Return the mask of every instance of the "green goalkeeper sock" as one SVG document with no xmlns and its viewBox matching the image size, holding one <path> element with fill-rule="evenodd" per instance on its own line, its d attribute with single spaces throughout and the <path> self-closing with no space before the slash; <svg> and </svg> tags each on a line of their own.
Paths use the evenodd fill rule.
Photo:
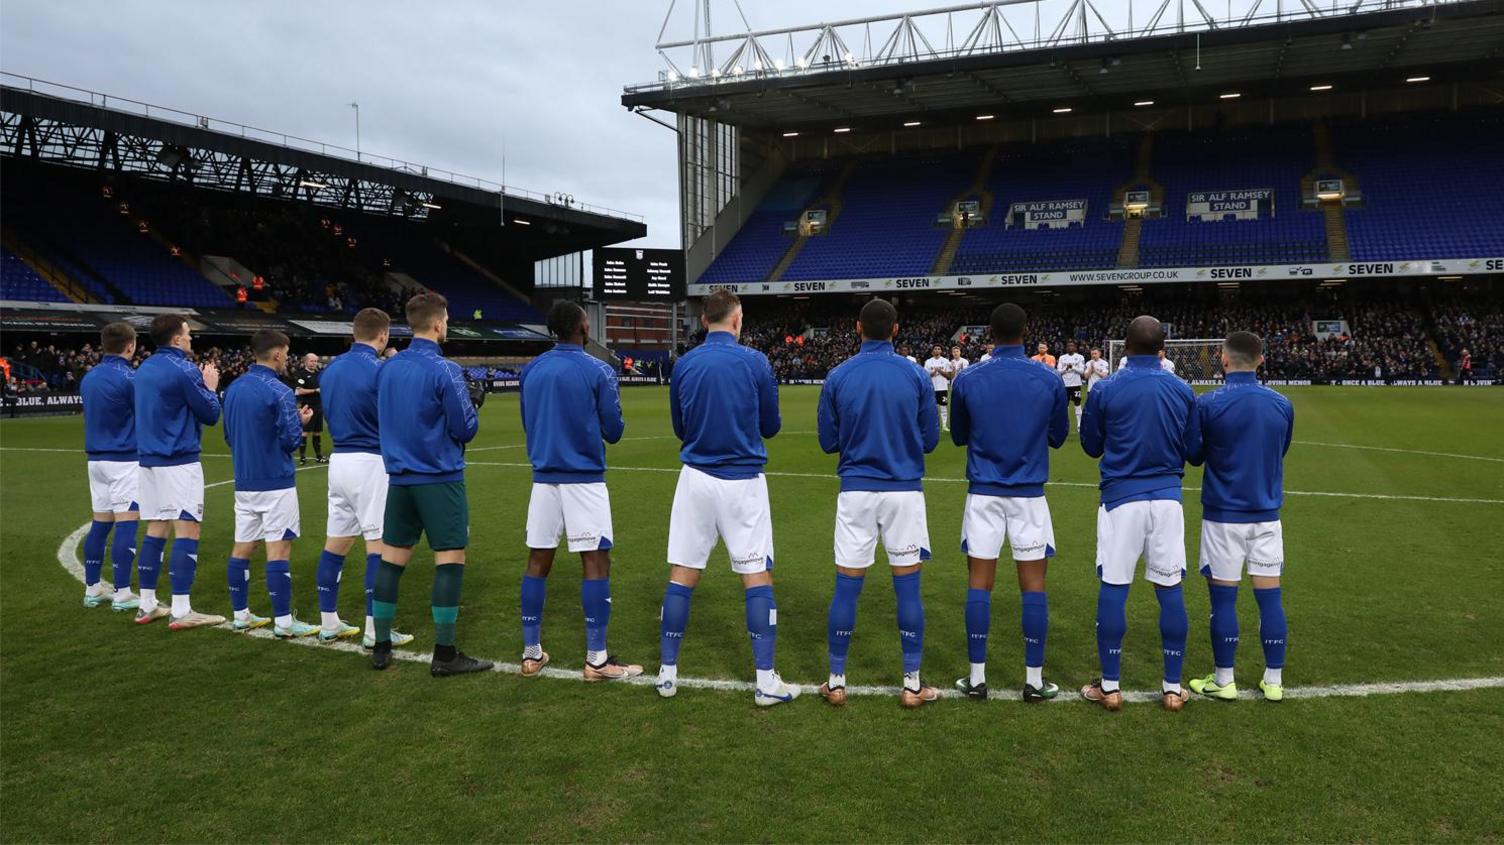
<svg viewBox="0 0 1504 845">
<path fill-rule="evenodd" d="M 376 645 L 390 648 L 392 623 L 395 615 L 400 579 L 406 569 L 383 559 L 376 574 L 372 597 L 372 612 Z"/>
<path fill-rule="evenodd" d="M 462 590 L 464 565 L 456 563 L 436 565 L 432 596 L 432 612 L 435 628 L 435 656 L 441 659 L 449 659 L 453 655 L 456 632 L 456 625 Z"/>
</svg>

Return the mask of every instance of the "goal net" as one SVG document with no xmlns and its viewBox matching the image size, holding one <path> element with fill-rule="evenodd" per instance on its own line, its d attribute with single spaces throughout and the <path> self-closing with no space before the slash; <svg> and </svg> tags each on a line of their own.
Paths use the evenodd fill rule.
<svg viewBox="0 0 1504 845">
<path fill-rule="evenodd" d="M 1223 339 L 1174 339 L 1165 341 L 1165 357 L 1174 364 L 1174 371 L 1177 376 L 1192 383 L 1218 381 L 1223 377 L 1220 356 Z M 1125 356 L 1125 341 L 1120 339 L 1109 340 L 1108 361 L 1113 372 L 1117 371 Z"/>
</svg>

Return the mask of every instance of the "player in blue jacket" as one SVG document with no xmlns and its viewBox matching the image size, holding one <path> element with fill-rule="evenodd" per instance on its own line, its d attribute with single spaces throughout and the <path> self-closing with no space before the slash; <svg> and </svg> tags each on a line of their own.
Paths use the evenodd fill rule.
<svg viewBox="0 0 1504 845">
<path fill-rule="evenodd" d="M 318 563 L 317 582 L 321 616 L 320 640 L 326 642 L 354 636 L 361 630 L 342 621 L 337 610 L 339 587 L 345 560 L 357 538 L 363 539 L 366 563 L 364 577 L 366 606 L 363 647 L 375 648 L 375 626 L 372 611 L 372 596 L 383 553 L 382 532 L 389 484 L 381 454 L 377 401 L 377 378 L 381 351 L 387 348 L 391 318 L 381 309 L 365 308 L 353 318 L 353 340 L 349 351 L 337 357 L 323 370 L 319 381 L 324 416 L 334 445 L 329 461 L 326 541 Z M 405 645 L 413 639 L 412 635 L 392 630 L 389 635 L 394 646 Z"/>
<path fill-rule="evenodd" d="M 378 367 L 377 406 L 382 456 L 389 480 L 382 541 L 385 550 L 373 589 L 374 645 L 370 663 L 377 670 L 389 668 L 393 643 L 391 625 L 395 612 L 400 578 L 420 537 L 426 534 L 436 562 L 432 600 L 436 643 L 429 671 L 436 677 L 490 670 L 492 663 L 464 655 L 454 646 L 469 534 L 468 503 L 464 480 L 464 447 L 478 431 L 478 416 L 458 365 L 444 358 L 440 346 L 447 338 L 447 300 L 436 292 L 414 295 L 406 305 L 406 317 L 414 337 L 408 348 Z"/>
<path fill-rule="evenodd" d="M 1051 514 L 1043 492 L 1049 473 L 1049 449 L 1059 449 L 1069 434 L 1067 390 L 1060 377 L 1028 358 L 1023 345 L 1027 314 L 1016 304 L 1003 303 L 991 313 L 991 330 L 996 346 L 991 358 L 964 370 L 954 379 L 951 391 L 951 438 L 956 445 L 967 447 L 967 477 L 969 484 L 962 521 L 961 551 L 968 556 L 969 582 L 965 610 L 970 675 L 955 682 L 958 689 L 970 698 L 987 698 L 985 667 L 991 616 L 990 607 L 998 560 L 1006 538 L 1016 564 L 1022 604 L 1021 621 L 1027 675 L 1021 696 L 1027 703 L 1056 698 L 1059 687 L 1042 679 L 1049 611 L 1045 589 L 1048 559 L 1056 553 Z"/>
<path fill-rule="evenodd" d="M 147 521 L 146 536 L 141 544 L 137 561 L 141 595 L 135 621 L 141 625 L 169 615 L 172 631 L 224 623 L 224 616 L 194 612 L 189 597 L 196 573 L 200 527 L 204 512 L 204 483 L 200 455 L 202 426 L 216 424 L 222 410 L 216 394 L 220 373 L 212 362 L 196 366 L 187 358 L 192 349 L 191 328 L 185 316 L 164 313 L 153 320 L 150 333 L 157 350 L 138 368 L 133 388 L 138 460 L 138 496 L 141 518 Z M 169 566 L 172 594 L 170 610 L 157 603 L 156 587 L 169 531 L 175 536 Z"/>
<path fill-rule="evenodd" d="M 559 300 L 548 314 L 548 326 L 558 343 L 524 367 L 520 379 L 520 411 L 533 478 L 525 535 L 529 553 L 521 589 L 521 616 L 523 640 L 522 675 L 535 676 L 550 660 L 541 647 L 541 624 L 547 581 L 562 533 L 569 551 L 581 555 L 582 571 L 581 598 L 586 636 L 585 681 L 620 680 L 642 674 L 642 666 L 622 662 L 607 651 L 607 631 L 611 608 L 609 573 L 613 533 L 609 494 L 603 477 L 606 468 L 604 443 L 617 443 L 625 430 L 616 376 L 611 366 L 589 354 L 584 348 L 590 329 L 584 309 L 572 301 Z"/>
<path fill-rule="evenodd" d="M 1181 586 L 1185 568 L 1184 521 L 1181 499 L 1185 458 L 1183 436 L 1195 395 L 1187 384 L 1161 368 L 1158 356 L 1165 340 L 1161 322 L 1147 315 L 1132 320 L 1126 336 L 1127 367 L 1100 383 L 1090 392 L 1079 431 L 1085 454 L 1100 459 L 1100 504 L 1097 520 L 1097 572 L 1100 579 L 1096 632 L 1102 676 L 1082 689 L 1082 696 L 1111 710 L 1120 710 L 1123 697 L 1119 687 L 1122 641 L 1126 631 L 1126 600 L 1140 556 L 1145 560 L 1145 578 L 1155 585 L 1159 606 L 1164 670 L 1161 701 L 1166 710 L 1180 711 L 1187 697 L 1180 684 L 1188 624 Z"/>
<path fill-rule="evenodd" d="M 1256 369 L 1263 363 L 1263 342 L 1256 334 L 1240 330 L 1227 336 L 1220 355 L 1226 381 L 1223 387 L 1197 398 L 1185 432 L 1186 458 L 1192 465 L 1205 465 L 1201 497 L 1203 508 L 1199 569 L 1208 581 L 1211 604 L 1210 634 L 1216 672 L 1187 683 L 1193 691 L 1216 699 L 1235 700 L 1234 661 L 1239 635 L 1236 601 L 1245 561 L 1260 615 L 1260 634 L 1267 668 L 1258 686 L 1268 701 L 1283 700 L 1282 679 L 1287 627 L 1279 583 L 1285 557 L 1280 509 L 1283 502 L 1283 459 L 1293 438 L 1294 412 L 1289 399 L 1257 382 Z"/>
<path fill-rule="evenodd" d="M 670 386 L 670 416 L 675 434 L 682 440 L 681 469 L 671 510 L 667 556 L 671 571 L 661 610 L 661 666 L 655 688 L 665 699 L 677 693 L 677 662 L 687 622 L 691 597 L 719 537 L 724 542 L 733 571 L 741 576 L 745 590 L 746 619 L 756 670 L 755 704 L 767 707 L 794 700 L 801 690 L 784 682 L 774 668 L 777 616 L 772 586 L 774 559 L 772 524 L 764 467 L 768 456 L 763 441 L 776 435 L 781 427 L 776 380 L 765 355 L 739 343 L 743 318 L 740 300 L 733 292 L 722 290 L 705 297 L 701 320 L 707 332 L 704 343 L 684 355 L 674 369 Z"/>
<path fill-rule="evenodd" d="M 268 619 L 251 613 L 249 606 L 250 559 L 258 545 L 265 544 L 267 590 L 273 610 L 273 635 L 281 640 L 317 634 L 319 627 L 294 619 L 291 608 L 292 579 L 290 573 L 292 542 L 301 531 L 295 475 L 291 454 L 302 441 L 302 428 L 313 414 L 308 406 L 298 407 L 292 389 L 279 379 L 287 369 L 289 340 L 282 332 L 266 329 L 257 331 L 249 341 L 255 363 L 226 390 L 222 430 L 232 456 L 235 490 L 235 520 L 234 543 L 227 567 L 227 578 L 233 614 L 232 629 L 242 632 L 267 625 Z"/>
<path fill-rule="evenodd" d="M 838 474 L 842 484 L 837 503 L 834 545 L 836 584 L 828 618 L 829 680 L 819 688 L 822 698 L 838 707 L 846 701 L 845 667 L 865 573 L 874 562 L 876 546 L 881 539 L 892 571 L 903 666 L 901 705 L 912 708 L 937 699 L 938 690 L 920 681 L 925 616 L 920 595 L 921 564 L 931 556 L 922 480 L 926 453 L 932 452 L 939 441 L 939 420 L 930 380 L 918 366 L 895 352 L 892 340 L 898 332 L 897 314 L 891 303 L 875 298 L 862 306 L 856 328 L 863 340 L 860 351 L 830 373 L 823 386 L 818 407 L 818 438 L 825 453 L 839 453 Z"/>
<path fill-rule="evenodd" d="M 101 330 L 101 361 L 83 377 L 79 387 L 84 410 L 85 444 L 93 519 L 83 544 L 86 591 L 83 605 L 92 608 L 109 602 L 114 611 L 130 611 L 139 608 L 139 599 L 130 591 L 139 513 L 137 494 L 139 469 L 134 418 L 134 369 L 131 363 L 136 347 L 135 329 L 126 322 L 113 322 Z M 101 580 L 106 544 L 112 526 L 115 532 L 111 550 L 113 585 Z"/>
</svg>

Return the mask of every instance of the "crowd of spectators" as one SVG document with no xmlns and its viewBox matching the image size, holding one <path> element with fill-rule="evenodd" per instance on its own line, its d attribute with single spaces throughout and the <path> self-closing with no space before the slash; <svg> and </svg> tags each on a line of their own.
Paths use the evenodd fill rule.
<svg viewBox="0 0 1504 845">
<path fill-rule="evenodd" d="M 1438 303 L 1432 313 L 1439 345 L 1443 354 L 1456 370 L 1464 353 L 1468 354 L 1472 368 L 1472 377 L 1482 380 L 1492 380 L 1504 376 L 1504 296 L 1479 297 L 1457 296 Z"/>
<path fill-rule="evenodd" d="M 1237 329 L 1251 330 L 1266 339 L 1265 377 L 1277 379 L 1432 379 L 1442 374 L 1420 304 L 1397 297 L 1344 297 L 1332 294 L 1321 299 L 1254 301 L 1176 298 L 1125 297 L 1107 304 L 1046 304 L 1030 306 L 1029 347 L 1044 341 L 1057 356 L 1068 341 L 1075 341 L 1083 354 L 1096 347 L 1107 357 L 1109 339 L 1121 337 L 1129 319 L 1150 312 L 1166 324 L 1172 338 L 1220 338 Z M 742 341 L 767 353 L 776 374 L 785 380 L 818 379 L 859 349 L 852 302 L 749 300 Z M 922 362 L 938 344 L 949 356 L 952 346 L 961 346 L 963 356 L 975 362 L 985 352 L 990 305 L 958 308 L 935 305 L 900 307 L 900 330 L 896 343 Z M 1462 348 L 1470 346 L 1476 374 L 1493 373 L 1504 360 L 1504 310 L 1497 301 L 1479 310 L 1449 304 L 1435 310 L 1437 346 L 1454 366 Z M 1316 320 L 1346 320 L 1348 331 L 1317 337 Z"/>
</svg>

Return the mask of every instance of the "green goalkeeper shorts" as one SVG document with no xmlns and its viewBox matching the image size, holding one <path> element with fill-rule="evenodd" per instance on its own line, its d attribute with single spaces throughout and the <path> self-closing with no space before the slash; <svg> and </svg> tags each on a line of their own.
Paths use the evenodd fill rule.
<svg viewBox="0 0 1504 845">
<path fill-rule="evenodd" d="M 401 547 L 413 547 L 426 532 L 430 548 L 435 551 L 463 549 L 468 546 L 468 503 L 464 481 L 405 486 L 391 485 L 388 489 L 383 530 L 383 543 Z"/>
</svg>

